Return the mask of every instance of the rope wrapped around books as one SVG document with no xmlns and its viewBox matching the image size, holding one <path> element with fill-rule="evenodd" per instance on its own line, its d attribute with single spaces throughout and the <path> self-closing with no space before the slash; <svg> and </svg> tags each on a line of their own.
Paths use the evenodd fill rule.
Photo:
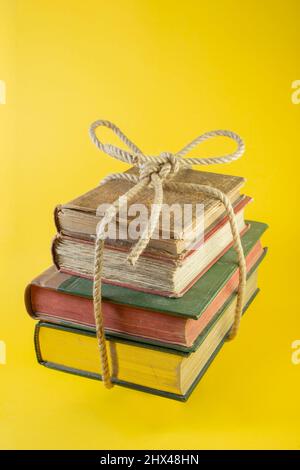
<svg viewBox="0 0 300 470">
<path fill-rule="evenodd" d="M 140 256 L 147 246 L 158 224 L 163 202 L 163 187 L 174 190 L 182 189 L 189 191 L 202 192 L 222 202 L 225 208 L 230 224 L 233 240 L 233 245 L 238 257 L 239 269 L 239 280 L 236 306 L 233 324 L 227 339 L 233 339 L 237 334 L 243 309 L 246 280 L 246 264 L 240 236 L 232 205 L 227 195 L 216 188 L 205 185 L 172 181 L 173 176 L 182 169 L 191 167 L 193 165 L 206 165 L 228 163 L 237 159 L 244 153 L 245 147 L 242 139 L 233 132 L 225 130 L 217 130 L 205 133 L 199 136 L 176 153 L 164 152 L 157 156 L 145 155 L 132 141 L 128 139 L 118 127 L 109 121 L 97 120 L 90 127 L 89 131 L 91 139 L 98 149 L 112 157 L 137 167 L 140 175 L 134 175 L 126 173 L 118 173 L 112 174 L 103 179 L 100 184 L 113 180 L 126 180 L 133 184 L 132 188 L 114 202 L 106 212 L 97 227 L 95 246 L 94 267 L 93 300 L 97 339 L 100 355 L 102 370 L 102 378 L 107 389 L 113 386 L 110 372 L 104 328 L 102 308 L 102 278 L 105 231 L 107 225 L 115 219 L 119 211 L 145 188 L 150 187 L 154 189 L 153 203 L 150 218 L 139 239 L 131 250 L 127 258 L 130 265 L 135 265 Z M 227 155 L 210 158 L 183 158 L 187 153 L 206 140 L 218 136 L 228 137 L 237 143 L 238 147 L 235 152 Z M 95 134 L 96 129 L 102 126 L 111 129 L 131 151 L 127 151 L 113 145 L 102 143 Z"/>
</svg>

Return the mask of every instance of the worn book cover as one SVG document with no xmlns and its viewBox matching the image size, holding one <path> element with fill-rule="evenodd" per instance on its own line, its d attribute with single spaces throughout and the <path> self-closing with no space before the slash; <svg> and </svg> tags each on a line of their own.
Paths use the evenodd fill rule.
<svg viewBox="0 0 300 470">
<path fill-rule="evenodd" d="M 75 237 L 89 239 L 95 236 L 97 223 L 101 220 L 101 216 L 97 214 L 97 210 L 101 204 L 110 204 L 123 195 L 132 187 L 133 183 L 123 180 L 118 181 L 109 181 L 66 203 L 58 206 L 55 211 L 55 220 L 58 232 Z M 164 187 L 164 203 L 170 207 L 174 204 L 178 204 L 182 207 L 186 204 L 192 204 L 194 217 L 196 213 L 195 208 L 196 204 L 203 204 L 204 212 L 204 224 L 206 229 L 225 213 L 221 202 L 201 192 L 189 191 L 181 191 L 180 187 L 175 191 Z M 232 203 L 236 202 L 239 197 L 239 191 L 246 181 L 242 177 L 185 169 L 174 176 L 174 181 L 207 185 L 219 189 L 229 197 Z M 185 237 L 195 228 L 193 218 L 192 225 L 186 233 L 179 237 L 175 237 L 173 220 L 171 222 L 169 239 L 154 239 L 150 240 L 149 248 L 154 247 L 174 254 L 181 253 L 185 246 L 183 242 Z M 129 204 L 137 203 L 145 206 L 149 214 L 153 200 L 153 189 L 146 188 L 134 199 Z M 125 220 L 118 214 L 116 223 L 125 225 L 132 217 Z M 107 239 L 106 244 L 119 245 L 119 240 Z M 132 168 L 127 172 L 136 174 L 138 169 Z M 163 231 L 163 224 L 160 220 L 160 230 Z"/>
</svg>

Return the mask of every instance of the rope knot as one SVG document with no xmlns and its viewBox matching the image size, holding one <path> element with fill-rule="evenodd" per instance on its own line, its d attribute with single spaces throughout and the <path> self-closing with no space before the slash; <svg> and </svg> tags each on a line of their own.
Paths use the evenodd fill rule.
<svg viewBox="0 0 300 470">
<path fill-rule="evenodd" d="M 180 161 L 174 154 L 167 152 L 163 152 L 157 157 L 155 157 L 150 160 L 146 161 L 139 166 L 140 172 L 140 179 L 149 178 L 152 180 L 152 175 L 156 175 L 163 181 L 174 176 L 179 171 L 181 166 Z"/>
</svg>

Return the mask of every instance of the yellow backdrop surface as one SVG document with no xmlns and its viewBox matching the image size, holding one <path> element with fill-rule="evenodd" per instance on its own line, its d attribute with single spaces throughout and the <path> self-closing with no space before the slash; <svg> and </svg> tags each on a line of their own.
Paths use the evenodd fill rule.
<svg viewBox="0 0 300 470">
<path fill-rule="evenodd" d="M 300 105 L 291 84 L 300 78 L 299 48 L 300 38 L 298 1 L 258 0 L 189 1 L 185 2 L 122 0 L 112 2 L 71 0 L 1 0 L 0 33 L 0 79 L 6 82 L 6 104 L 0 104 L 1 206 L 1 289 L 0 340 L 6 343 L 6 364 L 0 364 L 0 448 L 46 448 L 300 448 L 299 421 L 300 366 L 292 363 L 292 342 L 300 338 L 299 295 L 299 139 Z M 121 388 L 106 391 L 101 383 L 48 370 L 36 364 L 32 341 L 34 322 L 27 316 L 23 303 L 23 290 L 28 281 L 51 263 L 50 244 L 54 233 L 53 208 L 96 185 L 108 172 L 124 170 L 126 166 L 98 152 L 89 141 L 87 130 L 90 123 L 99 117 L 116 122 L 146 152 L 175 151 L 200 133 L 210 129 L 229 128 L 241 134 L 247 143 L 246 155 L 238 162 L 210 169 L 247 177 L 246 192 L 256 200 L 247 210 L 247 217 L 267 222 L 271 227 L 263 239 L 270 251 L 260 273 L 261 293 L 243 321 L 239 336 L 224 348 L 188 402 L 184 404 Z M 231 149 L 230 143 L 218 141 L 195 150 L 193 155 L 204 156 Z"/>
</svg>

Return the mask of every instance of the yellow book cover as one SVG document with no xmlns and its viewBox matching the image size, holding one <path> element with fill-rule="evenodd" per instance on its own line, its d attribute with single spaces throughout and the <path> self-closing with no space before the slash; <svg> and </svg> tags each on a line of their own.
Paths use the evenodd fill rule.
<svg viewBox="0 0 300 470">
<path fill-rule="evenodd" d="M 108 342 L 110 365 L 112 373 L 112 381 L 116 384 L 184 401 L 188 398 L 194 388 L 223 344 L 233 322 L 236 303 L 236 294 L 219 312 L 197 340 L 198 348 L 193 352 L 183 352 L 157 346 L 153 344 L 140 343 L 127 339 L 109 337 Z M 95 379 L 101 379 L 101 369 L 95 333 L 89 329 L 81 329 L 70 326 L 43 322 L 39 322 L 36 327 L 35 342 L 37 357 L 39 362 L 47 367 Z M 246 303 L 245 310 L 258 292 L 257 283 L 257 268 L 247 280 L 246 291 Z"/>
</svg>

